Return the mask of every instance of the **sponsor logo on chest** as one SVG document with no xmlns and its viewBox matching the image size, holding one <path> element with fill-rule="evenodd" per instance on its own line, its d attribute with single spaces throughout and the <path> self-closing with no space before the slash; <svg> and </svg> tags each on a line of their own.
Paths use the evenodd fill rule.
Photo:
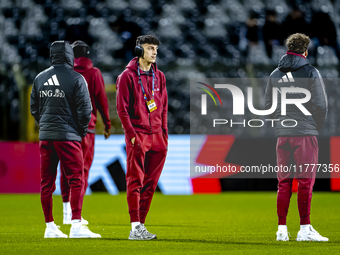
<svg viewBox="0 0 340 255">
<path fill-rule="evenodd" d="M 65 96 L 65 92 L 59 88 L 54 88 L 56 89 L 44 89 L 39 91 L 39 97 L 41 98 L 45 97 L 49 97 L 64 98 Z M 56 75 L 53 75 L 52 77 L 47 80 L 48 81 L 44 83 L 44 87 L 47 86 L 60 86 L 60 84 L 58 80 Z"/>
</svg>

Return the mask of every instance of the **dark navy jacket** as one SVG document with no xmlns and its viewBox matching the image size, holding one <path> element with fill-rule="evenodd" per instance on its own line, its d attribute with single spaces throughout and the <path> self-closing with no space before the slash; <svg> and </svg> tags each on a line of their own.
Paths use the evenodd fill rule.
<svg viewBox="0 0 340 255">
<path fill-rule="evenodd" d="M 39 125 L 39 140 L 62 141 L 76 141 L 81 142 L 83 137 L 87 134 L 88 125 L 90 120 L 92 107 L 86 81 L 82 75 L 73 70 L 74 58 L 73 49 L 67 42 L 61 41 L 57 41 L 52 44 L 50 50 L 50 57 L 52 66 L 37 75 L 34 81 L 31 96 L 30 107 L 31 113 Z"/>
<path fill-rule="evenodd" d="M 286 115 L 281 115 L 281 92 L 278 93 L 278 105 L 274 113 L 270 115 L 270 119 L 280 119 L 275 124 L 277 135 L 280 137 L 288 136 L 292 137 L 297 136 L 316 136 L 322 128 L 327 114 L 327 98 L 323 81 L 319 71 L 314 67 L 309 64 L 308 60 L 301 55 L 288 52 L 282 57 L 277 68 L 270 75 L 265 94 L 265 108 L 268 109 L 272 107 L 272 89 L 275 87 L 280 90 L 284 87 L 306 88 L 311 94 L 311 99 L 302 105 L 312 114 L 310 115 L 305 115 L 295 104 L 287 104 Z M 287 93 L 286 97 L 291 99 L 296 98 L 304 98 L 307 96 L 303 93 Z M 288 120 L 283 123 L 287 126 L 294 126 L 296 123 L 288 119 L 294 119 L 298 124 L 294 127 L 283 127 L 281 123 L 284 120 Z"/>
</svg>

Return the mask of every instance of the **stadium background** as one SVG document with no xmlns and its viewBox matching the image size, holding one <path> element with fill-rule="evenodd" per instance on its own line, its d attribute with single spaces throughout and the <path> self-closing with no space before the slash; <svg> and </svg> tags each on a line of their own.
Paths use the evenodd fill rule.
<svg viewBox="0 0 340 255">
<path fill-rule="evenodd" d="M 29 98 L 31 85 L 35 76 L 49 66 L 49 45 L 56 40 L 83 40 L 91 46 L 91 60 L 102 71 L 109 100 L 113 135 L 107 143 L 101 141 L 101 136 L 97 136 L 95 161 L 91 173 L 90 190 L 95 191 L 107 191 L 114 194 L 125 189 L 124 174 L 124 145 L 120 142 L 123 131 L 115 109 L 115 81 L 133 55 L 136 36 L 143 34 L 154 34 L 162 43 L 159 49 L 157 63 L 166 76 L 169 99 L 169 120 L 170 145 L 169 155 L 158 188 L 165 194 L 219 193 L 224 190 L 275 190 L 277 181 L 273 179 L 219 179 L 189 178 L 189 164 L 190 98 L 189 79 L 206 77 L 215 78 L 266 78 L 277 65 L 278 60 L 285 52 L 284 39 L 290 34 L 301 31 L 312 37 L 308 60 L 319 69 L 324 78 L 330 80 L 339 78 L 339 57 L 340 1 L 317 0 L 303 1 L 228 0 L 212 1 L 175 0 L 171 1 L 133 0 L 129 1 L 71 0 L 32 0 L 12 1 L 0 0 L 0 121 L 0 192 L 39 192 L 39 164 L 37 127 L 29 112 Z M 266 160 L 275 165 L 275 134 L 269 130 L 262 135 L 237 137 L 229 154 L 222 161 L 240 164 L 256 164 Z M 339 163 L 337 157 L 340 151 L 340 144 L 336 136 L 340 131 L 339 122 L 336 116 L 327 120 L 327 127 L 320 136 L 320 163 Z M 340 190 L 339 182 L 330 175 L 316 181 L 315 190 Z M 336 113 L 339 108 L 340 87 L 328 86 L 327 91 L 330 108 Z M 103 126 L 99 117 L 96 134 L 102 134 Z M 260 144 L 260 150 L 253 144 Z M 253 159 L 251 163 L 242 160 Z"/>
</svg>

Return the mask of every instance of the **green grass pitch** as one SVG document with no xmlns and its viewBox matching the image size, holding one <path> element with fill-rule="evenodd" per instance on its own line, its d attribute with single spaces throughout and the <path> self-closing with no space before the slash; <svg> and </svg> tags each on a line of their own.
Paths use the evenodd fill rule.
<svg viewBox="0 0 340 255">
<path fill-rule="evenodd" d="M 155 195 L 146 223 L 148 230 L 158 236 L 158 240 L 146 241 L 131 241 L 127 240 L 130 228 L 126 198 L 124 193 L 114 196 L 99 193 L 84 197 L 83 217 L 90 222 L 89 229 L 102 235 L 101 239 L 43 239 L 45 225 L 39 195 L 0 195 L 0 254 L 79 254 L 83 255 L 92 254 L 216 254 L 338 254 L 340 250 L 340 212 L 339 193 L 329 193 L 315 192 L 312 204 L 312 223 L 316 230 L 331 240 L 327 243 L 307 242 L 298 242 L 294 240 L 299 229 L 299 222 L 296 199 L 296 194 L 293 195 L 287 224 L 292 240 L 288 242 L 275 242 L 275 235 L 277 228 L 276 203 L 276 192 L 230 192 L 219 195 L 166 196 L 159 193 Z M 60 196 L 54 196 L 54 213 L 55 223 L 60 226 L 63 233 L 69 234 L 69 225 L 62 225 L 62 202 Z"/>
</svg>

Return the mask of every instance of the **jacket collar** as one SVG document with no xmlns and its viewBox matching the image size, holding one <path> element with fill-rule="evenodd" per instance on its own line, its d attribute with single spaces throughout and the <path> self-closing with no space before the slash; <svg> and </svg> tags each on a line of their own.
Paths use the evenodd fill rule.
<svg viewBox="0 0 340 255">
<path fill-rule="evenodd" d="M 301 57 L 303 57 L 305 60 L 306 58 L 304 55 L 295 53 L 288 51 L 285 53 L 288 55 L 293 55 Z"/>
<path fill-rule="evenodd" d="M 132 59 L 126 67 L 127 68 L 135 72 L 136 73 L 137 73 L 138 67 L 138 63 L 137 65 L 138 59 L 138 57 L 136 57 Z M 158 70 L 157 65 L 158 64 L 154 63 L 152 65 L 153 71 L 154 69 L 155 74 L 157 74 Z"/>
<path fill-rule="evenodd" d="M 92 68 L 93 68 L 93 64 L 91 60 L 88 58 L 84 57 L 74 58 L 74 70 L 80 73 L 83 73 Z"/>
<path fill-rule="evenodd" d="M 289 54 L 284 55 L 280 60 L 278 65 L 278 69 L 283 72 L 293 71 L 298 69 L 302 67 L 302 66 L 309 65 L 309 61 L 305 58 L 302 55 L 289 52 L 288 51 Z"/>
</svg>

